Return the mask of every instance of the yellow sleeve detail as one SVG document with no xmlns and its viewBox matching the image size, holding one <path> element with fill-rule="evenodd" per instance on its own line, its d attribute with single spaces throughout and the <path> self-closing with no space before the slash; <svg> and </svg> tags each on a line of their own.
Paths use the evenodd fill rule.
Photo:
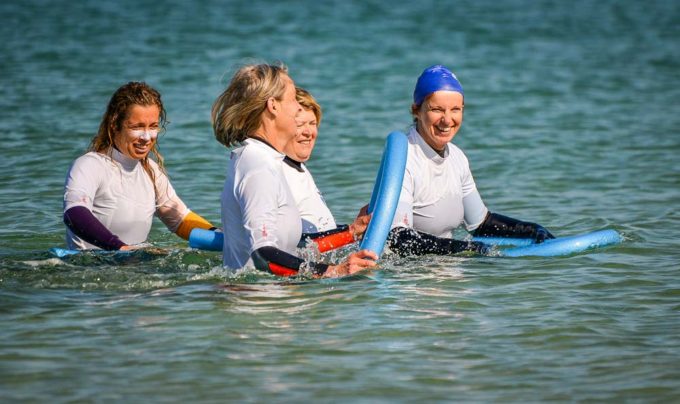
<svg viewBox="0 0 680 404">
<path fill-rule="evenodd" d="M 186 216 L 182 221 L 175 232 L 178 236 L 184 238 L 182 239 L 188 240 L 191 232 L 194 228 L 208 229 L 215 228 L 212 224 L 205 219 L 199 215 L 193 212 L 189 212 Z"/>
</svg>

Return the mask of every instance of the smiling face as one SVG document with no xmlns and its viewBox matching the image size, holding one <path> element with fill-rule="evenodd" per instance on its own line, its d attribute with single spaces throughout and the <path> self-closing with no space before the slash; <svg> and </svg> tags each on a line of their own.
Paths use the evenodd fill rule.
<svg viewBox="0 0 680 404">
<path fill-rule="evenodd" d="M 463 120 L 463 107 L 464 109 L 463 96 L 461 93 L 450 91 L 436 91 L 429 96 L 419 107 L 415 105 L 412 106 L 414 116 L 417 120 L 416 129 L 428 145 L 438 152 L 444 151 L 447 145 L 453 138 L 460 128 Z"/>
<path fill-rule="evenodd" d="M 137 160 L 142 160 L 147 156 L 154 146 L 160 127 L 159 123 L 160 115 L 160 108 L 156 105 L 139 105 L 135 104 L 130 107 L 127 118 L 123 123 L 121 128 L 117 131 L 114 139 L 116 148 L 122 153 L 127 156 Z"/>
<path fill-rule="evenodd" d="M 298 115 L 297 124 L 297 132 L 295 138 L 287 144 L 284 153 L 290 158 L 299 162 L 306 162 L 311 156 L 318 133 L 318 125 L 316 116 L 312 110 L 303 108 L 302 112 Z"/>
</svg>

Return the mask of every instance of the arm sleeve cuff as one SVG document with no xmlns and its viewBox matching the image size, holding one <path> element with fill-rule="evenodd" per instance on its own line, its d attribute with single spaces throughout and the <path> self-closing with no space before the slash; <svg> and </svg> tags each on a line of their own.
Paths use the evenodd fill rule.
<svg viewBox="0 0 680 404">
<path fill-rule="evenodd" d="M 251 256 L 257 269 L 273 273 L 278 276 L 296 276 L 304 265 L 310 267 L 312 273 L 316 275 L 322 275 L 328 268 L 328 264 L 318 263 L 306 263 L 300 258 L 285 252 L 275 247 L 269 246 L 259 248 L 252 253 Z"/>
<path fill-rule="evenodd" d="M 212 224 L 202 217 L 194 212 L 190 211 L 184 218 L 180 224 L 175 232 L 178 236 L 188 241 L 191 231 L 195 228 L 199 228 L 209 230 L 215 228 Z"/>
</svg>

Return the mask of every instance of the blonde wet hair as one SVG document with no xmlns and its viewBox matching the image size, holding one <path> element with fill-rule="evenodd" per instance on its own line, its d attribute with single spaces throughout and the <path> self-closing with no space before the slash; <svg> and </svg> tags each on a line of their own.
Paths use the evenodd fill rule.
<svg viewBox="0 0 680 404">
<path fill-rule="evenodd" d="M 275 64 L 252 64 L 241 67 L 233 76 L 228 86 L 218 97 L 213 104 L 211 112 L 211 119 L 216 140 L 227 147 L 239 145 L 246 139 L 253 136 L 261 123 L 261 117 L 266 108 L 267 102 L 272 97 L 278 100 L 282 100 L 286 87 L 285 76 L 289 75 L 287 67 L 283 63 L 279 62 Z"/>
<path fill-rule="evenodd" d="M 321 107 L 312 95 L 306 90 L 300 87 L 296 87 L 296 98 L 297 102 L 301 105 L 303 109 L 312 111 L 316 117 L 317 125 L 319 125 L 321 121 L 322 115 L 322 111 Z"/>
</svg>

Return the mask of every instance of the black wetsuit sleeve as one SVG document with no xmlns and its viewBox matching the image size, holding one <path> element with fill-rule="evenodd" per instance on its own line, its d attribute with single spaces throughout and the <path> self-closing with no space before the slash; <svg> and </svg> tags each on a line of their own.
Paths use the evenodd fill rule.
<svg viewBox="0 0 680 404">
<path fill-rule="evenodd" d="M 272 273 L 281 276 L 293 276 L 297 275 L 305 261 L 298 257 L 272 246 L 266 246 L 257 249 L 251 255 L 256 268 L 260 270 Z M 314 275 L 321 275 L 325 273 L 329 265 L 322 263 L 307 263 Z"/>
<path fill-rule="evenodd" d="M 529 238 L 535 240 L 538 244 L 547 239 L 551 239 L 555 238 L 547 229 L 540 225 L 535 223 L 522 221 L 498 214 L 489 212 L 482 223 L 472 234 L 477 237 L 494 237 L 517 238 Z"/>
<path fill-rule="evenodd" d="M 83 206 L 74 206 L 66 211 L 63 216 L 63 220 L 66 226 L 76 235 L 85 241 L 100 248 L 107 250 L 118 250 L 126 244 L 115 235 L 108 230 L 93 214 L 89 209 Z"/>
<path fill-rule="evenodd" d="M 482 243 L 470 241 L 464 241 L 453 239 L 437 237 L 429 234 L 417 231 L 411 228 L 397 227 L 390 231 L 387 242 L 390 250 L 401 256 L 430 254 L 449 255 L 464 252 L 472 252 L 481 254 L 485 254 L 488 250 L 488 246 Z"/>
</svg>

